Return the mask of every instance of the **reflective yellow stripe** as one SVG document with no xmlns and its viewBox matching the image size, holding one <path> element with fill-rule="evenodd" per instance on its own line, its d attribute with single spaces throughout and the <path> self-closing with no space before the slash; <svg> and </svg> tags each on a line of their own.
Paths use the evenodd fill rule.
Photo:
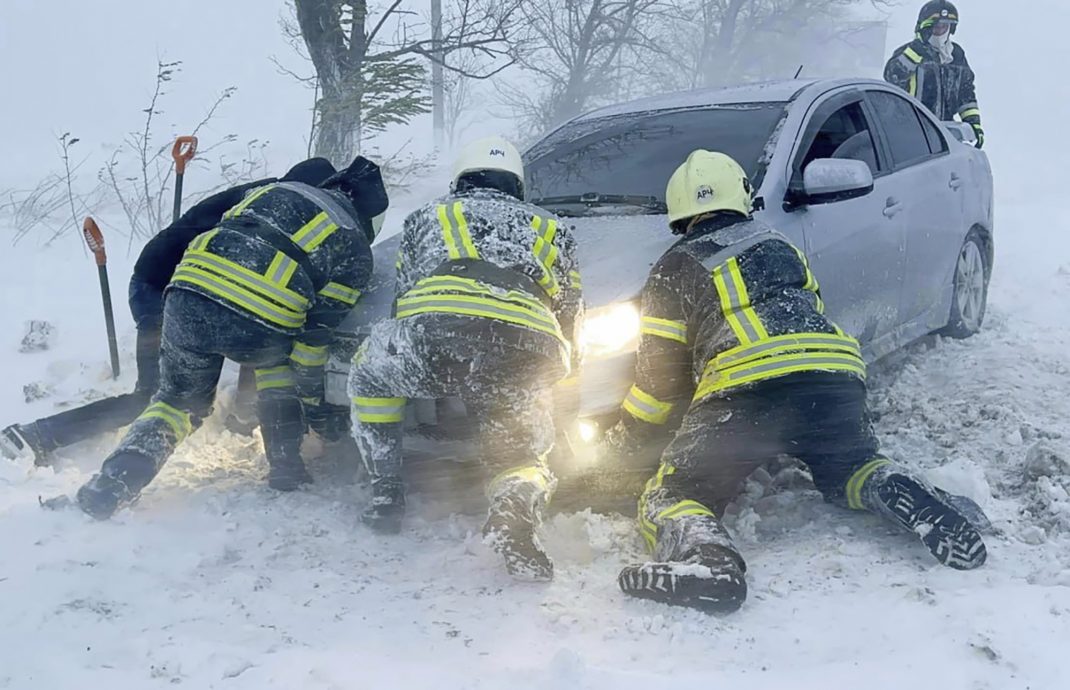
<svg viewBox="0 0 1070 690">
<path fill-rule="evenodd" d="M 431 295 L 409 299 L 398 300 L 397 318 L 405 318 L 426 313 L 450 313 L 487 318 L 523 326 L 555 336 L 564 343 L 564 339 L 556 322 L 548 312 L 544 314 L 532 313 L 526 308 L 489 298 L 455 295 Z"/>
<path fill-rule="evenodd" d="M 200 234 L 188 245 L 187 250 L 193 250 L 202 251 L 206 249 L 208 244 L 215 235 L 220 231 L 216 228 L 207 232 Z"/>
<path fill-rule="evenodd" d="M 652 317 L 641 317 L 641 333 L 644 334 L 680 342 L 687 345 L 687 327 L 686 322 L 663 319 Z"/>
<path fill-rule="evenodd" d="M 277 252 L 272 262 L 265 273 L 268 280 L 272 283 L 281 288 L 285 288 L 291 279 L 298 266 L 297 262 L 282 252 Z"/>
<path fill-rule="evenodd" d="M 162 401 L 157 401 L 148 406 L 138 419 L 158 419 L 166 423 L 176 435 L 176 443 L 181 443 L 193 430 L 190 413 L 176 408 Z"/>
<path fill-rule="evenodd" d="M 793 248 L 797 254 L 804 269 L 805 273 L 805 283 L 802 289 L 817 293 L 819 290 L 819 286 L 816 278 L 811 270 L 805 255 L 799 248 L 793 246 Z"/>
<path fill-rule="evenodd" d="M 246 196 L 244 200 L 226 212 L 222 218 L 229 219 L 239 216 L 250 205 L 256 200 L 275 187 L 275 184 L 270 184 L 254 190 Z"/>
<path fill-rule="evenodd" d="M 769 337 L 767 332 L 751 305 L 748 293 L 742 277 L 737 259 L 733 257 L 713 270 L 713 280 L 721 301 L 722 312 L 737 338 L 743 344 L 750 344 Z"/>
<path fill-rule="evenodd" d="M 532 228 L 536 236 L 533 246 L 533 253 L 543 269 L 543 274 L 538 282 L 551 298 L 559 292 L 560 287 L 553 270 L 559 251 L 553 243 L 558 228 L 557 221 L 552 219 L 545 221 L 546 227 L 545 233 L 541 230 L 545 219 L 538 216 L 534 216 L 531 223 Z"/>
<path fill-rule="evenodd" d="M 236 305 L 272 323 L 288 328 L 296 329 L 304 325 L 306 318 L 305 312 L 297 312 L 281 307 L 242 287 L 232 283 L 213 273 L 189 266 L 180 265 L 171 279 L 173 283 L 187 283 L 195 285 Z"/>
<path fill-rule="evenodd" d="M 352 401 L 358 421 L 369 423 L 399 423 L 403 421 L 406 402 L 406 398 L 398 397 L 385 398 L 369 397 L 353 397 Z"/>
<path fill-rule="evenodd" d="M 822 351 L 787 354 L 771 357 L 765 357 L 737 366 L 724 369 L 716 368 L 715 361 L 708 364 L 693 399 L 698 400 L 708 395 L 746 384 L 804 371 L 840 371 L 854 374 L 864 379 L 866 375 L 865 364 L 857 355 L 840 352 L 829 352 Z"/>
<path fill-rule="evenodd" d="M 658 529 L 657 525 L 648 518 L 648 507 L 649 495 L 662 487 L 665 477 L 676 472 L 675 467 L 662 463 L 657 472 L 647 483 L 639 499 L 638 506 L 638 518 L 641 534 L 647 544 L 648 550 L 653 551 L 656 545 L 656 540 Z"/>
<path fill-rule="evenodd" d="M 693 500 L 683 500 L 658 513 L 655 518 L 657 521 L 675 519 L 687 516 L 708 516 L 715 517 L 714 512 L 705 506 L 698 502 Z"/>
<path fill-rule="evenodd" d="M 554 485 L 553 479 L 544 467 L 538 465 L 518 467 L 503 471 L 494 477 L 487 485 L 486 493 L 490 498 L 496 494 L 508 483 L 512 480 L 533 484 L 542 491 L 549 491 L 553 489 Z"/>
<path fill-rule="evenodd" d="M 877 458 L 864 465 L 851 475 L 846 484 L 846 495 L 849 508 L 853 510 L 861 510 L 865 508 L 862 501 L 861 490 L 866 481 L 873 473 L 878 468 L 885 465 L 891 464 L 889 460 L 884 458 Z"/>
<path fill-rule="evenodd" d="M 309 301 L 298 292 L 275 283 L 266 277 L 237 263 L 207 251 L 187 250 L 180 265 L 210 271 L 250 290 L 264 298 L 276 302 L 282 306 L 298 312 L 306 310 L 309 306 Z"/>
<path fill-rule="evenodd" d="M 294 386 L 294 381 L 292 371 L 287 364 L 282 366 L 259 369 L 255 369 L 256 389 L 259 391 L 272 389 L 289 388 Z"/>
<path fill-rule="evenodd" d="M 503 293 L 500 289 L 490 287 L 472 279 L 450 276 L 432 276 L 421 280 L 403 298 L 421 295 L 441 294 L 446 291 L 487 296 L 520 304 L 537 311 L 545 311 L 544 305 L 528 293 L 512 290 Z"/>
<path fill-rule="evenodd" d="M 964 110 L 960 113 L 960 117 L 964 120 L 970 117 L 980 117 L 980 110 L 976 108 L 973 108 Z"/>
<path fill-rule="evenodd" d="M 479 255 L 474 245 L 469 231 L 468 224 L 463 212 L 462 202 L 458 201 L 453 204 L 453 215 L 457 225 L 456 227 L 457 233 L 460 238 L 464 254 L 463 258 L 478 259 Z"/>
<path fill-rule="evenodd" d="M 356 304 L 362 292 L 358 290 L 336 282 L 329 282 L 318 294 L 325 297 L 339 301 L 351 306 Z"/>
<path fill-rule="evenodd" d="M 714 358 L 713 365 L 716 369 L 724 369 L 741 365 L 753 360 L 793 352 L 815 351 L 822 352 L 844 352 L 861 358 L 860 348 L 856 340 L 848 336 L 825 333 L 799 333 L 772 337 L 756 344 L 736 347 L 721 353 Z"/>
<path fill-rule="evenodd" d="M 296 342 L 292 350 L 290 356 L 291 361 L 306 367 L 316 367 L 325 365 L 328 360 L 328 346 L 311 346 L 300 342 Z"/>
<path fill-rule="evenodd" d="M 571 287 L 575 289 L 582 289 L 582 284 L 581 275 L 579 271 L 574 270 L 569 272 L 570 282 Z"/>
<path fill-rule="evenodd" d="M 919 64 L 923 61 L 923 57 L 919 54 L 911 47 L 908 46 L 905 50 L 903 54 L 907 56 L 913 63 Z"/>
<path fill-rule="evenodd" d="M 333 233 L 338 230 L 338 225 L 331 221 L 326 211 L 318 214 L 295 233 L 291 240 L 306 252 L 312 252 Z"/>
<path fill-rule="evenodd" d="M 908 91 L 909 95 L 916 97 L 918 92 L 917 85 L 917 77 L 916 73 L 910 76 L 908 84 Z"/>
<path fill-rule="evenodd" d="M 633 385 L 622 405 L 623 409 L 636 418 L 652 424 L 661 425 L 667 422 L 673 407 L 673 403 L 660 401 L 637 386 Z"/>
<path fill-rule="evenodd" d="M 437 213 L 440 224 L 442 230 L 444 243 L 446 247 L 449 259 L 456 260 L 461 256 L 457 241 L 454 236 L 452 224 L 448 215 L 448 209 L 446 205 L 439 205 L 437 208 Z"/>
</svg>

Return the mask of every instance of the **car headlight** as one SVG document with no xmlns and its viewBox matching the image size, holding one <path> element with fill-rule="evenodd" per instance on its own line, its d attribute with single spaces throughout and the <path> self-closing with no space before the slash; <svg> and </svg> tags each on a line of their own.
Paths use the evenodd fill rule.
<svg viewBox="0 0 1070 690">
<path fill-rule="evenodd" d="M 586 313 L 581 332 L 581 343 L 586 355 L 596 357 L 618 354 L 636 349 L 640 332 L 640 312 L 632 302 L 620 302 L 591 310 Z"/>
</svg>

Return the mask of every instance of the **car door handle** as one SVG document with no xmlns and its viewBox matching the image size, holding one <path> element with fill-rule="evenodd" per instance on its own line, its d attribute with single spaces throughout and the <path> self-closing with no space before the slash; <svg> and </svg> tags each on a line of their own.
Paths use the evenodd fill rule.
<svg viewBox="0 0 1070 690">
<path fill-rule="evenodd" d="M 882 214 L 889 219 L 893 218 L 903 210 L 903 204 L 895 199 L 893 198 L 888 198 L 886 202 L 886 206 Z"/>
<path fill-rule="evenodd" d="M 960 189 L 964 183 L 957 173 L 952 173 L 949 183 L 949 187 L 953 190 L 956 191 Z"/>
</svg>

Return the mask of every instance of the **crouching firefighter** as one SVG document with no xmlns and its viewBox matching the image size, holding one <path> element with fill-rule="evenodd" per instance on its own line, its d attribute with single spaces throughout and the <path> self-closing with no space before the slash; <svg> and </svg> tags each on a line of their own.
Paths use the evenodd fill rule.
<svg viewBox="0 0 1070 690">
<path fill-rule="evenodd" d="M 460 396 L 478 429 L 481 460 L 493 476 L 486 488 L 491 507 L 483 531 L 488 542 L 503 555 L 508 571 L 520 578 L 542 580 L 552 578 L 552 564 L 535 535 L 541 513 L 556 483 L 545 461 L 553 446 L 552 387 L 567 376 L 577 356 L 574 336 L 582 305 L 573 238 L 567 226 L 540 208 L 524 203 L 524 168 L 517 149 L 502 139 L 489 137 L 468 146 L 456 162 L 450 193 L 406 218 L 397 267 L 395 319 L 378 324 L 355 357 L 348 387 L 353 403 L 353 433 L 372 481 L 373 501 L 362 517 L 377 532 L 399 532 L 406 503 L 401 476 L 404 411 L 407 399 Z"/>
<path fill-rule="evenodd" d="M 784 453 L 808 465 L 816 486 L 828 501 L 856 510 L 870 510 L 915 533 L 938 561 L 955 569 L 973 569 L 985 563 L 986 550 L 976 527 L 950 504 L 948 495 L 932 487 L 882 455 L 868 419 L 864 365 L 857 342 L 824 316 L 817 282 L 803 254 L 781 234 L 751 218 L 752 190 L 745 171 L 727 155 L 698 149 L 672 175 L 665 194 L 672 231 L 684 237 L 654 265 L 642 293 L 641 333 L 635 383 L 623 404 L 622 420 L 606 434 L 605 453 L 627 452 L 667 422 L 677 404 L 690 406 L 639 501 L 639 526 L 654 561 L 625 568 L 617 578 L 623 591 L 633 596 L 715 612 L 730 612 L 741 606 L 746 596 L 745 562 L 717 517 L 737 494 L 740 484 L 757 468 Z"/>
<path fill-rule="evenodd" d="M 255 368 L 259 415 L 272 488 L 287 492 L 310 480 L 299 453 L 306 422 L 314 429 L 324 422 L 323 373 L 334 328 L 353 307 L 372 273 L 371 243 L 388 203 L 378 167 L 360 156 L 348 168 L 329 177 L 317 187 L 295 182 L 281 182 L 259 187 L 230 209 L 217 227 L 196 237 L 187 248 L 167 287 L 163 318 L 159 388 L 146 410 L 135 420 L 117 449 L 105 460 L 101 472 L 79 490 L 77 500 L 85 512 L 102 519 L 135 500 L 176 448 L 210 414 L 224 358 Z"/>
</svg>

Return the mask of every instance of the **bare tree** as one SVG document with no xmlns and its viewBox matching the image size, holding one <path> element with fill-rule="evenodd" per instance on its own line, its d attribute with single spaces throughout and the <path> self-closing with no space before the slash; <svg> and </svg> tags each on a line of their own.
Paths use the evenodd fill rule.
<svg viewBox="0 0 1070 690">
<path fill-rule="evenodd" d="M 315 152 L 341 166 L 375 134 L 392 125 L 403 124 L 429 109 L 430 101 L 426 92 L 428 60 L 437 62 L 454 71 L 462 71 L 459 66 L 446 63 L 447 56 L 462 51 L 477 52 L 484 56 L 489 66 L 467 75 L 473 78 L 488 78 L 511 64 L 509 34 L 520 0 L 457 0 L 439 41 L 434 41 L 424 16 L 404 6 L 403 0 L 384 0 L 378 4 L 362 0 L 294 0 L 296 26 L 288 25 L 288 34 L 300 37 L 315 70 L 319 96 L 316 106 Z"/>
<path fill-rule="evenodd" d="M 670 58 L 651 68 L 650 74 L 662 88 L 688 88 L 721 86 L 759 78 L 790 77 L 798 67 L 820 61 L 828 43 L 851 29 L 850 7 L 865 4 L 881 7 L 895 4 L 898 0 L 671 0 L 669 19 L 663 26 L 663 41 Z"/>
<path fill-rule="evenodd" d="M 651 31 L 659 22 L 664 5 L 663 0 L 545 0 L 524 4 L 522 14 L 527 32 L 525 49 L 518 57 L 517 63 L 526 72 L 522 87 L 505 85 L 500 87 L 505 104 L 522 120 L 524 129 L 543 130 L 579 114 L 591 106 L 616 97 L 630 69 L 645 59 L 646 54 L 659 49 Z"/>
</svg>

